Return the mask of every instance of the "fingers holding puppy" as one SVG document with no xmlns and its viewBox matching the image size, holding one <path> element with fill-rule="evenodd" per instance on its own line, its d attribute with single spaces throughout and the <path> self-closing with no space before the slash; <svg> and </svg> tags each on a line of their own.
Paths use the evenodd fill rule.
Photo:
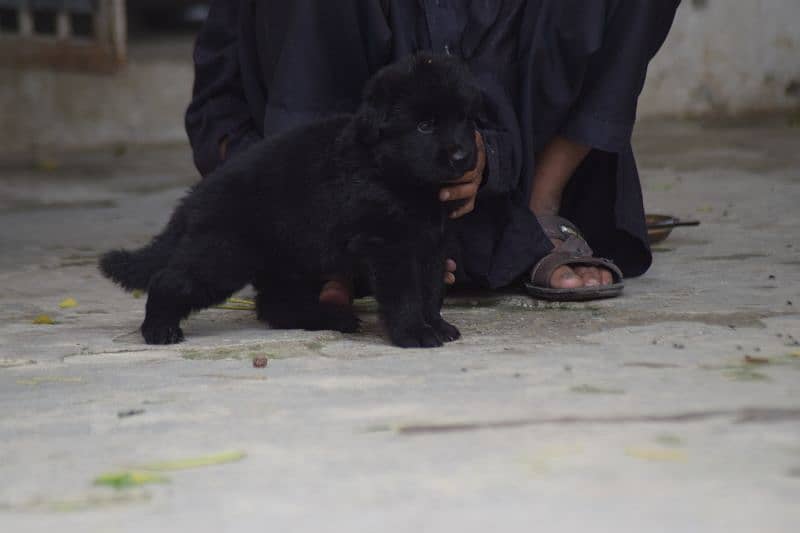
<svg viewBox="0 0 800 533">
<path fill-rule="evenodd" d="M 456 262 L 451 259 L 447 259 L 445 263 L 445 269 L 444 280 L 445 284 L 450 285 L 455 284 L 456 279 L 455 274 L 457 267 Z"/>
</svg>

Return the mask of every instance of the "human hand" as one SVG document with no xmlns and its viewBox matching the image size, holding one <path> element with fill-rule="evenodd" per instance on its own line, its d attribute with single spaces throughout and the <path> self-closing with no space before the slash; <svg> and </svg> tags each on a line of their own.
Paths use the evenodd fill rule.
<svg viewBox="0 0 800 533">
<path fill-rule="evenodd" d="M 447 259 L 445 265 L 445 271 L 444 280 L 445 284 L 449 285 L 453 285 L 456 281 L 455 274 L 457 267 L 456 262 L 452 259 Z"/>
<path fill-rule="evenodd" d="M 477 194 L 482 181 L 486 163 L 485 147 L 480 133 L 476 131 L 475 137 L 477 152 L 477 158 L 475 168 L 469 171 L 456 181 L 441 190 L 439 197 L 441 201 L 461 201 L 463 205 L 450 214 L 450 218 L 454 219 L 461 217 L 474 210 Z"/>
</svg>

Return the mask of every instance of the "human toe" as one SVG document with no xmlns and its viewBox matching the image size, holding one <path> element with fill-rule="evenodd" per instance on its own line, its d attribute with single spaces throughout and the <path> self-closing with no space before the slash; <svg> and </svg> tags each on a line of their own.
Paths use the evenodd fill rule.
<svg viewBox="0 0 800 533">
<path fill-rule="evenodd" d="M 550 284 L 552 288 L 561 289 L 570 289 L 583 287 L 584 283 L 583 279 L 573 271 L 573 269 L 567 266 L 563 266 L 555 269 L 550 279 Z"/>
</svg>

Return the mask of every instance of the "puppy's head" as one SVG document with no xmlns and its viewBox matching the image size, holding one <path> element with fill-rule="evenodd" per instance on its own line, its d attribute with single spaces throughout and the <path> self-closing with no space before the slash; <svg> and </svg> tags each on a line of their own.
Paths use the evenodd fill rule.
<svg viewBox="0 0 800 533">
<path fill-rule="evenodd" d="M 363 103 L 356 116 L 356 125 L 361 141 L 368 146 L 379 165 L 389 176 L 422 185 L 439 185 L 459 178 L 476 166 L 477 152 L 475 138 L 476 120 L 482 105 L 481 96 L 465 66 L 455 58 L 421 53 L 404 59 L 379 71 L 366 86 Z"/>
</svg>

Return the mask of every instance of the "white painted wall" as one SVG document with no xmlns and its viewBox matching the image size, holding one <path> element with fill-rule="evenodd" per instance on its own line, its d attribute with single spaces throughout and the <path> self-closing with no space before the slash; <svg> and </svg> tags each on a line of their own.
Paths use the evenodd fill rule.
<svg viewBox="0 0 800 533">
<path fill-rule="evenodd" d="M 715 113 L 733 114 L 751 111 L 800 106 L 800 0 L 683 0 L 673 30 L 661 52 L 652 63 L 646 88 L 640 103 L 640 115 Z"/>
</svg>

